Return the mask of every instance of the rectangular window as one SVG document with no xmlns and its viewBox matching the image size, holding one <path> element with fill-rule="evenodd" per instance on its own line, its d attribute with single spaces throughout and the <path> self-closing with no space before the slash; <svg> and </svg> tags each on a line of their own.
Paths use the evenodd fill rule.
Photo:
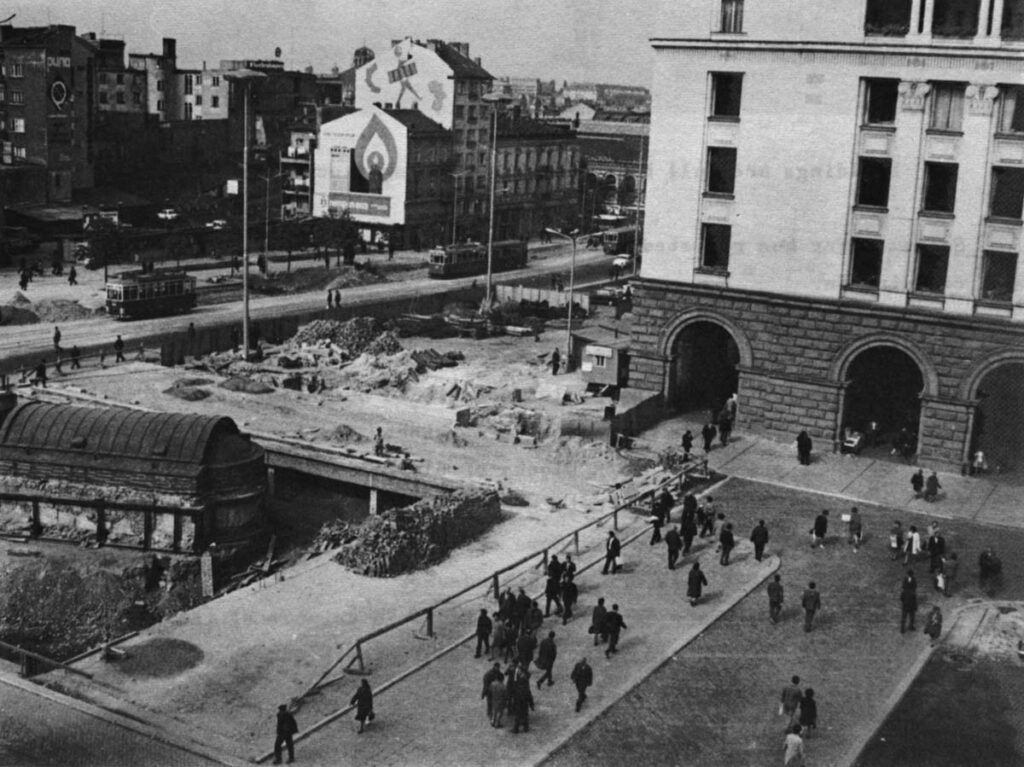
<svg viewBox="0 0 1024 767">
<path fill-rule="evenodd" d="M 20 159 L 27 159 L 27 152 L 26 147 L 20 146 L 13 146 L 13 157 Z"/>
<path fill-rule="evenodd" d="M 865 28 L 865 35 L 904 36 L 908 33 L 911 23 L 911 0 L 868 0 L 866 5 Z"/>
<path fill-rule="evenodd" d="M 958 172 L 958 164 L 948 163 L 926 162 L 925 166 L 923 210 L 929 212 L 954 213 L 956 192 Z"/>
<path fill-rule="evenodd" d="M 156 104 L 157 111 L 163 111 L 164 106 L 164 102 L 162 100 L 158 100 Z"/>
<path fill-rule="evenodd" d="M 191 75 L 186 75 L 184 82 L 184 95 L 191 95 L 193 92 L 193 79 Z"/>
<path fill-rule="evenodd" d="M 852 255 L 849 282 L 851 286 L 867 287 L 876 289 L 879 287 L 884 245 L 884 241 L 864 238 L 853 238 L 851 242 Z"/>
<path fill-rule="evenodd" d="M 949 248 L 945 246 L 927 245 L 917 245 L 918 264 L 914 289 L 917 292 L 943 294 L 945 290 L 945 286 L 948 263 Z"/>
<path fill-rule="evenodd" d="M 219 96 L 212 96 L 211 99 L 211 105 L 214 109 L 219 107 Z"/>
<path fill-rule="evenodd" d="M 891 169 L 891 160 L 884 158 L 872 158 L 860 157 L 859 162 L 859 167 L 856 205 L 886 208 L 888 203 Z"/>
<path fill-rule="evenodd" d="M 737 150 L 735 148 L 711 147 L 708 151 L 708 167 L 706 187 L 706 192 L 732 195 L 734 192 Z"/>
<path fill-rule="evenodd" d="M 133 104 L 140 104 L 141 102 L 141 94 L 137 92 L 134 92 L 132 102 L 133 100 Z"/>
<path fill-rule="evenodd" d="M 1024 169 L 1005 167 L 993 167 L 992 194 L 990 209 L 990 216 L 1015 219 L 1021 219 L 1024 206 Z"/>
<path fill-rule="evenodd" d="M 125 95 L 123 91 L 119 91 L 116 95 L 116 100 L 118 104 L 125 104 Z"/>
<path fill-rule="evenodd" d="M 20 105 L 24 103 L 24 95 L 22 91 L 18 90 L 12 90 L 10 96 L 10 103 L 13 105 Z"/>
<path fill-rule="evenodd" d="M 156 90 L 161 93 L 164 89 L 164 81 L 162 80 L 157 80 L 156 83 Z"/>
<path fill-rule="evenodd" d="M 220 85 L 220 77 L 215 75 L 211 77 L 211 85 L 214 87 L 219 87 Z"/>
<path fill-rule="evenodd" d="M 932 26 L 932 36 L 937 37 L 960 38 L 967 39 L 975 37 L 978 31 L 979 11 L 981 0 L 934 0 Z"/>
<path fill-rule="evenodd" d="M 193 115 L 193 104 L 185 102 L 184 106 L 185 110 L 185 119 L 192 119 Z"/>
<path fill-rule="evenodd" d="M 12 62 L 10 66 L 9 76 L 19 78 L 24 76 L 23 64 L 19 62 Z"/>
<path fill-rule="evenodd" d="M 116 83 L 120 85 L 120 84 L 124 84 L 124 79 L 125 77 L 123 73 L 118 73 L 116 76 Z"/>
<path fill-rule="evenodd" d="M 1000 113 L 998 127 L 998 133 L 1024 133 L 1024 87 L 1000 85 Z"/>
<path fill-rule="evenodd" d="M 25 133 L 25 122 L 24 118 L 18 117 L 13 117 L 11 120 L 11 131 L 14 133 Z"/>
<path fill-rule="evenodd" d="M 475 122 L 477 119 L 477 107 L 474 105 L 470 105 L 468 108 L 468 122 Z"/>
<path fill-rule="evenodd" d="M 0 103 L 4 103 L 6 99 L 6 90 L 4 85 L 0 82 Z"/>
<path fill-rule="evenodd" d="M 203 98 L 201 94 L 196 94 L 194 102 L 196 106 L 202 106 L 203 102 Z"/>
<path fill-rule="evenodd" d="M 965 85 L 957 83 L 933 83 L 931 94 L 931 111 L 929 127 L 932 129 L 958 132 L 962 131 L 962 122 L 964 103 Z"/>
<path fill-rule="evenodd" d="M 702 224 L 702 244 L 701 267 L 710 270 L 723 271 L 728 270 L 731 242 L 731 227 L 727 225 L 713 224 Z"/>
<path fill-rule="evenodd" d="M 453 116 L 455 120 L 460 120 L 464 119 L 465 111 L 465 105 L 455 105 L 453 111 Z"/>
<path fill-rule="evenodd" d="M 1008 303 L 1012 301 L 1017 267 L 1017 254 L 1013 253 L 997 251 L 984 251 L 983 258 L 982 293 L 981 297 L 983 300 Z"/>
<path fill-rule="evenodd" d="M 891 79 L 878 79 L 873 78 L 865 80 L 865 107 L 864 122 L 868 125 L 894 125 L 897 109 L 899 80 Z"/>
<path fill-rule="evenodd" d="M 724 33 L 742 33 L 743 29 L 743 0 L 722 0 L 721 19 L 721 24 L 720 31 Z"/>
<path fill-rule="evenodd" d="M 715 117 L 738 119 L 740 114 L 742 87 L 742 74 L 736 73 L 712 73 L 712 94 L 711 115 Z"/>
</svg>

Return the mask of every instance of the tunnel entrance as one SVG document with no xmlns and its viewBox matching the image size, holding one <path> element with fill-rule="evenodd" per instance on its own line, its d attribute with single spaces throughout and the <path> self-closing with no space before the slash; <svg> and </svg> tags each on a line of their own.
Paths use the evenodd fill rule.
<svg viewBox="0 0 1024 767">
<path fill-rule="evenodd" d="M 869 348 L 856 355 L 850 363 L 846 376 L 848 383 L 846 390 L 842 426 L 848 441 L 856 434 L 863 436 L 859 447 L 846 452 L 872 451 L 872 457 L 890 456 L 895 448 L 897 457 L 908 459 L 917 452 L 921 405 L 921 396 L 924 386 L 923 374 L 915 359 L 897 347 L 881 345 Z"/>
</svg>

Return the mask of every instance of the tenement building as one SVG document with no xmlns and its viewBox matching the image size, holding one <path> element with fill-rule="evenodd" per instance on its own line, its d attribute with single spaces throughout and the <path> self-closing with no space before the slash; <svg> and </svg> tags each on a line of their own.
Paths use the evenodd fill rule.
<svg viewBox="0 0 1024 767">
<path fill-rule="evenodd" d="M 792 439 L 803 428 L 816 438 L 816 448 L 837 445 L 844 432 L 858 431 L 888 449 L 901 431 L 924 466 L 959 470 L 980 449 L 993 468 L 1024 469 L 1024 280 L 1019 259 L 1024 187 L 1024 0 L 796 0 L 792 3 L 746 3 L 742 0 L 697 0 L 674 37 L 655 38 L 656 64 L 644 260 L 637 288 L 630 382 L 658 393 L 671 410 L 719 408 L 728 395 L 739 391 L 738 427 Z"/>
</svg>

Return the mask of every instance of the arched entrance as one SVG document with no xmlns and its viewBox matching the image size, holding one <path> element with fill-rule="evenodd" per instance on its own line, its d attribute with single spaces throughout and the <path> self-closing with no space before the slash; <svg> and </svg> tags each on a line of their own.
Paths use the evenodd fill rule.
<svg viewBox="0 0 1024 767">
<path fill-rule="evenodd" d="M 1024 360 L 1003 363 L 993 368 L 983 375 L 977 385 L 973 397 L 978 403 L 974 416 L 970 454 L 979 450 L 983 452 L 990 469 L 993 473 L 1013 475 L 1024 480 Z"/>
<path fill-rule="evenodd" d="M 858 352 L 849 360 L 845 375 L 847 383 L 844 402 L 842 426 L 848 433 L 855 431 L 865 435 L 865 446 L 868 450 L 875 445 L 885 446 L 881 453 L 886 455 L 893 446 L 902 445 L 907 457 L 917 451 L 921 411 L 921 396 L 925 389 L 925 378 L 917 361 L 906 351 L 896 346 L 881 344 L 868 347 Z"/>
<path fill-rule="evenodd" d="M 634 205 L 637 197 L 636 181 L 634 177 L 627 175 L 623 179 L 618 189 L 618 202 L 620 206 L 627 207 Z"/>
<path fill-rule="evenodd" d="M 669 354 L 670 366 L 666 400 L 669 409 L 682 413 L 700 411 L 702 419 L 707 411 L 718 412 L 727 399 L 738 390 L 740 351 L 735 339 L 725 327 L 715 322 L 706 320 L 696 320 L 685 325 L 675 338 Z"/>
</svg>

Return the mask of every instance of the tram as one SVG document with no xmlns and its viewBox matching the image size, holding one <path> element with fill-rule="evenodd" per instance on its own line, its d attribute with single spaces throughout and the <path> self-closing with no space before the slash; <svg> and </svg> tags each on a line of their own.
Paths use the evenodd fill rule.
<svg viewBox="0 0 1024 767">
<path fill-rule="evenodd" d="M 433 248 L 429 255 L 429 276 L 436 278 L 462 277 L 487 273 L 487 246 L 481 243 L 471 242 Z M 496 272 L 527 267 L 528 257 L 526 242 L 518 240 L 506 240 L 493 243 L 491 271 Z"/>
<path fill-rule="evenodd" d="M 605 253 L 611 255 L 616 255 L 624 253 L 632 253 L 638 235 L 637 226 L 632 226 L 619 227 L 607 230 L 602 233 L 602 246 Z"/>
<path fill-rule="evenodd" d="M 109 315 L 120 320 L 171 315 L 188 311 L 196 305 L 196 278 L 181 270 L 158 270 L 151 271 L 135 270 L 119 273 L 109 278 L 106 284 L 106 308 Z"/>
</svg>

